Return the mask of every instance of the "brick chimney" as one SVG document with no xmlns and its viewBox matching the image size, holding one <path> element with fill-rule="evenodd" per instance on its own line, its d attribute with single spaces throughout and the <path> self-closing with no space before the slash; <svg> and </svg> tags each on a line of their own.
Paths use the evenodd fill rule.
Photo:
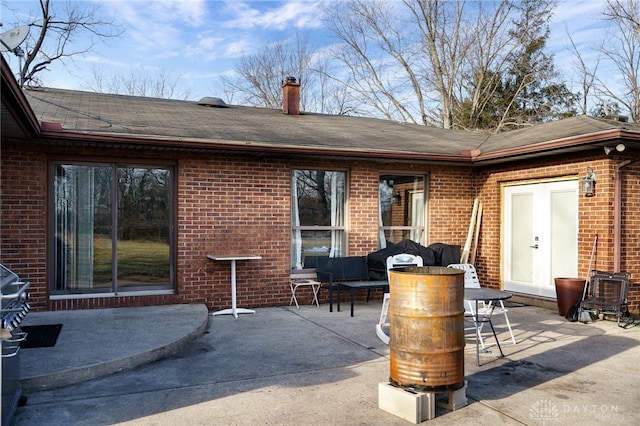
<svg viewBox="0 0 640 426">
<path fill-rule="evenodd" d="M 288 75 L 282 84 L 283 92 L 283 113 L 291 115 L 300 115 L 299 103 L 300 105 L 300 83 L 296 82 L 296 78 Z"/>
</svg>

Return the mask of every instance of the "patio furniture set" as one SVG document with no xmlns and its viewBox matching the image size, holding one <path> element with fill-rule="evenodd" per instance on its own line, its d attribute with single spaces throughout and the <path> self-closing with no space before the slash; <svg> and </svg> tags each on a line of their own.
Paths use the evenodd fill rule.
<svg viewBox="0 0 640 426">
<path fill-rule="evenodd" d="M 367 303 L 372 289 L 384 289 L 384 294 L 380 318 L 376 326 L 376 334 L 385 344 L 389 344 L 389 329 L 388 312 L 390 296 L 388 280 L 369 280 L 366 256 L 348 256 L 350 257 L 319 258 L 316 267 L 316 274 L 291 274 L 291 288 L 292 294 L 290 305 L 294 303 L 299 307 L 295 292 L 301 286 L 310 286 L 313 294 L 312 302 L 319 306 L 317 296 L 320 289 L 324 286 L 329 292 L 329 310 L 333 313 L 334 292 L 336 292 L 337 311 L 340 311 L 340 290 L 348 290 L 350 295 L 350 316 L 354 317 L 354 309 L 356 290 L 367 290 Z M 508 311 L 505 307 L 503 301 L 511 297 L 510 293 L 500 290 L 481 288 L 477 273 L 472 264 L 451 264 L 447 267 L 464 270 L 464 297 L 465 319 L 473 325 L 467 329 L 475 330 L 477 363 L 480 366 L 480 346 L 483 351 L 487 349 L 481 333 L 485 324 L 489 325 L 501 355 L 504 356 L 492 322 L 493 315 L 503 315 L 513 344 L 517 343 L 508 318 Z M 421 256 L 405 253 L 387 257 L 387 270 L 412 266 L 423 267 L 423 261 Z"/>
</svg>

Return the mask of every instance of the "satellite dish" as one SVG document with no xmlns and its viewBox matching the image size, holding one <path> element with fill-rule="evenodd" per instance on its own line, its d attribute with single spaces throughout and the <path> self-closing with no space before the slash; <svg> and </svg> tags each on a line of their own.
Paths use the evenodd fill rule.
<svg viewBox="0 0 640 426">
<path fill-rule="evenodd" d="M 25 40 L 28 35 L 29 31 L 29 25 L 23 25 L 10 30 L 1 34 L 0 35 L 0 51 L 3 52 L 9 51 L 13 51 Z"/>
</svg>

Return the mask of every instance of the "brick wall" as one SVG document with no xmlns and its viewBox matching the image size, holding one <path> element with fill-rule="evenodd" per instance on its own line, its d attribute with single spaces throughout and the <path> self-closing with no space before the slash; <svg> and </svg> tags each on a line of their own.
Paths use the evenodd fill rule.
<svg viewBox="0 0 640 426">
<path fill-rule="evenodd" d="M 484 212 L 477 261 L 478 272 L 484 277 L 483 282 L 492 287 L 499 287 L 501 282 L 500 261 L 501 239 L 501 194 L 503 183 L 531 183 L 539 181 L 560 178 L 578 178 L 583 176 L 588 166 L 593 168 L 598 177 L 597 197 L 579 197 L 578 232 L 578 276 L 586 276 L 593 239 L 596 233 L 603 237 L 599 241 L 599 248 L 603 254 L 609 247 L 608 235 L 611 231 L 610 226 L 612 218 L 609 213 L 603 212 L 607 217 L 594 222 L 593 217 L 596 211 L 600 214 L 602 209 L 611 204 L 610 192 L 604 188 L 609 178 L 606 173 L 607 169 L 604 164 L 596 164 L 594 159 L 579 161 L 565 157 L 558 157 L 552 162 L 534 161 L 487 169 L 478 174 L 480 197 L 484 204 Z M 607 267 L 599 264 L 598 267 Z"/>
<path fill-rule="evenodd" d="M 640 315 L 640 201 L 640 161 L 627 166 L 622 169 L 622 191 L 624 201 L 622 211 L 622 231 L 621 270 L 631 273 L 631 278 L 628 301 L 630 309 L 635 315 Z"/>
<path fill-rule="evenodd" d="M 185 303 L 206 303 L 210 310 L 229 307 L 231 303 L 230 280 L 230 262 L 209 261 L 205 255 L 237 253 L 261 255 L 261 260 L 239 261 L 237 265 L 237 306 L 253 307 L 281 305 L 291 297 L 288 282 L 290 271 L 290 166 L 280 160 L 260 160 L 225 155 L 198 159 L 184 158 L 179 161 L 178 184 L 178 294 Z"/>
<path fill-rule="evenodd" d="M 356 162 L 350 170 L 349 195 L 349 232 L 348 237 L 349 251 L 349 255 L 358 256 L 365 255 L 378 249 L 378 224 L 379 220 L 378 212 L 379 172 L 376 168 Z"/>
<path fill-rule="evenodd" d="M 0 175 L 1 206 L 0 221 L 0 259 L 5 266 L 31 282 L 30 290 L 31 304 L 35 306 L 43 306 L 47 301 L 46 284 L 46 268 L 45 264 L 47 219 L 46 214 L 46 156 L 37 148 L 26 146 L 22 150 L 2 140 Z"/>
<path fill-rule="evenodd" d="M 285 305 L 289 303 L 290 243 L 290 181 L 292 168 L 316 168 L 341 169 L 349 172 L 348 227 L 348 254 L 361 256 L 378 249 L 378 178 L 380 173 L 428 174 L 428 244 L 441 243 L 464 245 L 474 200 L 477 195 L 484 205 L 476 263 L 483 282 L 490 287 L 501 288 L 500 258 L 501 190 L 503 184 L 566 177 L 582 177 L 589 166 L 597 175 L 596 197 L 579 197 L 579 275 L 586 274 L 594 234 L 599 234 L 597 268 L 607 270 L 613 268 L 613 193 L 615 168 L 619 161 L 594 152 L 590 157 L 560 156 L 542 161 L 526 161 L 476 170 L 470 167 L 428 166 L 404 163 L 394 165 L 352 161 L 258 157 L 224 154 L 180 154 L 135 151 L 136 158 L 145 157 L 176 161 L 178 189 L 177 289 L 175 295 L 111 297 L 48 301 L 46 268 L 47 198 L 47 150 L 63 157 L 78 155 L 94 158 L 104 155 L 114 158 L 131 156 L 131 151 L 83 149 L 57 147 L 43 148 L 2 140 L 0 251 L 3 263 L 32 282 L 31 301 L 35 310 L 78 309 L 180 303 L 205 303 L 211 311 L 230 306 L 230 267 L 228 262 L 214 262 L 206 259 L 207 254 L 233 251 L 259 254 L 263 259 L 239 262 L 237 272 L 238 306 L 255 307 Z M 622 269 L 632 273 L 630 301 L 632 311 L 638 312 L 640 292 L 633 279 L 639 277 L 640 221 L 640 163 L 633 163 L 624 169 L 623 189 L 626 199 L 623 208 L 623 231 Z"/>
<path fill-rule="evenodd" d="M 474 203 L 475 193 L 473 186 L 473 169 L 469 167 L 457 168 L 452 167 L 432 166 L 429 171 L 428 194 L 428 244 L 443 243 L 463 246 L 466 239 Z"/>
<path fill-rule="evenodd" d="M 135 306 L 145 306 L 177 303 L 181 300 L 173 295 L 102 297 L 59 300 L 49 300 L 47 281 L 47 266 L 48 196 L 47 180 L 48 160 L 47 149 L 41 146 L 3 140 L 0 173 L 0 204 L 1 208 L 0 221 L 0 261 L 6 266 L 31 283 L 29 290 L 29 303 L 34 311 L 105 308 Z M 89 158 L 107 154 L 112 158 L 131 156 L 130 151 L 103 151 L 86 148 L 58 148 L 55 153 L 65 159 L 80 155 Z"/>
<path fill-rule="evenodd" d="M 585 175 L 588 167 L 592 168 L 596 176 L 596 192 L 594 197 L 579 196 L 578 209 L 578 276 L 586 278 L 594 237 L 598 235 L 597 251 L 592 269 L 613 271 L 614 263 L 613 251 L 614 241 L 614 171 L 620 159 L 603 156 L 599 149 L 591 155 L 577 156 L 557 156 L 550 159 L 518 162 L 503 166 L 487 167 L 478 172 L 476 178 L 479 196 L 484 205 L 484 210 L 476 264 L 481 281 L 489 287 L 500 288 L 502 284 L 501 269 L 501 187 L 506 183 L 527 183 L 560 178 L 580 178 Z M 630 310 L 637 313 L 639 309 L 640 290 L 633 280 L 640 272 L 636 261 L 638 250 L 640 227 L 640 210 L 634 207 L 640 204 L 638 168 L 630 166 L 625 169 L 623 191 L 626 198 L 623 208 L 622 270 L 630 272 L 633 276 L 629 294 Z"/>
</svg>

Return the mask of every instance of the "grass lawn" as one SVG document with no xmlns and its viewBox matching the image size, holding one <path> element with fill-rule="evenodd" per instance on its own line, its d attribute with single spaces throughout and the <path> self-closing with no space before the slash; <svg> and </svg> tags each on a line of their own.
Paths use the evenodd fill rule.
<svg viewBox="0 0 640 426">
<path fill-rule="evenodd" d="M 169 244 L 160 242 L 134 241 L 120 240 L 118 244 L 118 286 L 153 284 L 164 284 L 169 282 L 170 271 Z M 111 240 L 104 237 L 95 237 L 94 242 L 94 283 L 111 283 L 112 259 Z"/>
</svg>

